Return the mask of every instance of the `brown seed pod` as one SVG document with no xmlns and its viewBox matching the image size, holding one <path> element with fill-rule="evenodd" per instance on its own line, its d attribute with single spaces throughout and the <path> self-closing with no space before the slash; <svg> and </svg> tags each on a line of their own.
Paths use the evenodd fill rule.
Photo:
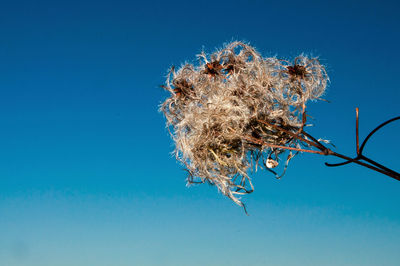
<svg viewBox="0 0 400 266">
<path fill-rule="evenodd" d="M 174 92 L 178 97 L 183 96 L 189 96 L 189 95 L 194 93 L 194 90 L 193 85 L 188 82 L 189 81 L 184 80 L 180 79 L 182 80 L 177 80 L 173 82 L 174 88 L 173 90 Z"/>
<path fill-rule="evenodd" d="M 297 79 L 297 78 L 304 79 L 308 74 L 308 73 L 305 66 L 294 64 L 296 65 L 291 66 L 287 66 L 287 72 L 292 78 Z"/>
<path fill-rule="evenodd" d="M 213 77 L 219 75 L 221 70 L 224 67 L 218 62 L 220 61 L 212 61 L 214 62 L 206 63 L 206 64 L 204 72 L 206 74 Z"/>
</svg>

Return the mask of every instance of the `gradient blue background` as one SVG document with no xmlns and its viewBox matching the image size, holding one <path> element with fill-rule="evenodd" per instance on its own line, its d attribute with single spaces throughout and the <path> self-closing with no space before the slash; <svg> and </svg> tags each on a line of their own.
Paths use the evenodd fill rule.
<svg viewBox="0 0 400 266">
<path fill-rule="evenodd" d="M 1 1 L 0 23 L 0 266 L 49 266 L 208 265 L 400 265 L 400 182 L 355 165 L 328 169 L 322 162 L 338 162 L 334 159 L 304 153 L 293 160 L 284 178 L 278 181 L 266 171 L 253 174 L 255 193 L 244 197 L 250 216 L 210 186 L 204 185 L 187 188 L 185 184 L 186 175 L 171 155 L 173 144 L 165 127 L 165 119 L 156 109 L 168 94 L 159 88 L 170 66 L 193 60 L 203 47 L 209 52 L 231 40 L 249 41 L 264 55 L 290 59 L 302 52 L 318 56 L 327 67 L 331 82 L 325 97 L 329 102 L 310 103 L 309 112 L 314 118 L 314 127 L 309 129 L 316 136 L 333 140 L 340 152 L 354 155 L 354 108 L 359 106 L 362 138 L 377 124 L 399 114 L 400 25 L 399 6 L 395 1 L 247 1 L 162 2 L 108 1 Z M 384 164 L 399 170 L 399 122 L 384 129 L 371 140 L 365 152 Z"/>
</svg>

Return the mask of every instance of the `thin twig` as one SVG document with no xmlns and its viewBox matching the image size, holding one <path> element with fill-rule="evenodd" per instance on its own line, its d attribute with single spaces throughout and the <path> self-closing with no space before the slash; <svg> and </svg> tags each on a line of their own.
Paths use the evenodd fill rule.
<svg viewBox="0 0 400 266">
<path fill-rule="evenodd" d="M 392 170 L 367 157 L 362 154 L 364 148 L 367 142 L 371 136 L 384 126 L 396 120 L 400 120 L 400 116 L 391 119 L 379 125 L 373 130 L 369 133 L 363 142 L 360 148 L 359 141 L 359 110 L 360 109 L 356 108 L 356 147 L 357 155 L 354 159 L 337 153 L 333 153 L 334 156 L 347 160 L 347 161 L 341 163 L 333 164 L 325 163 L 325 165 L 332 167 L 345 165 L 351 163 L 356 163 L 376 171 L 382 173 L 395 179 L 400 181 L 400 173 Z M 359 160 L 363 160 L 369 163 L 369 164 L 364 163 Z"/>
<path fill-rule="evenodd" d="M 390 173 L 400 179 L 400 174 L 380 164 L 373 160 L 368 158 L 361 154 L 358 157 L 363 160 L 364 160 L 377 167 L 378 167 L 383 170 L 389 173 Z"/>
<path fill-rule="evenodd" d="M 381 128 L 386 125 L 396 120 L 400 120 L 400 116 L 396 117 L 395 117 L 383 123 L 378 126 L 372 131 L 370 132 L 361 145 L 360 150 L 360 154 L 361 154 L 363 150 L 365 145 L 371 136 L 375 133 Z"/>
<path fill-rule="evenodd" d="M 347 161 L 338 164 L 334 164 L 324 163 L 328 166 L 339 166 L 351 163 L 355 163 L 386 175 L 400 181 L 400 174 L 362 155 L 362 151 L 366 143 L 371 136 L 378 130 L 385 125 L 398 119 L 400 119 L 400 117 L 393 118 L 383 123 L 373 130 L 367 137 L 362 144 L 360 149 L 359 144 L 359 124 L 358 107 L 356 110 L 356 143 L 357 157 L 353 158 L 334 152 L 322 144 L 315 138 L 306 132 L 304 131 L 300 132 L 305 136 L 308 137 L 310 140 L 304 138 L 277 125 L 261 120 L 257 121 L 285 133 L 316 148 L 321 151 L 312 150 L 308 150 L 290 147 L 282 146 L 266 143 L 261 140 L 259 140 L 249 137 L 250 141 L 254 142 L 261 145 L 265 145 L 273 148 L 277 148 L 289 150 L 293 150 L 317 154 L 326 155 L 331 155 L 347 160 Z M 367 161 L 369 164 L 360 161 L 360 159 Z"/>
<path fill-rule="evenodd" d="M 306 132 L 304 131 L 301 133 L 312 140 L 312 141 L 319 146 L 318 148 L 322 151 L 330 152 L 329 151 L 331 150 L 325 146 L 319 141 L 315 138 Z"/>
<path fill-rule="evenodd" d="M 270 123 L 263 120 L 257 120 L 257 121 L 266 125 L 274 128 L 281 131 L 306 143 L 317 148 L 320 148 L 319 145 L 304 138 L 303 138 L 297 134 L 289 131 L 281 127 Z"/>
<path fill-rule="evenodd" d="M 353 159 L 344 155 L 334 152 L 332 155 L 349 161 L 349 163 L 352 162 L 363 166 L 368 168 L 386 175 L 400 181 L 400 174 L 397 173 L 393 171 L 394 173 L 394 174 L 381 169 L 376 167 L 362 162 L 357 159 Z M 325 165 L 330 166 L 332 166 L 326 163 L 325 164 Z"/>
<path fill-rule="evenodd" d="M 291 147 L 278 145 L 268 143 L 264 141 L 248 136 L 244 136 L 243 139 L 255 143 L 259 145 L 266 146 L 273 148 L 277 148 L 281 149 L 298 151 L 303 152 L 318 154 L 325 155 L 325 153 L 320 151 L 313 150 L 309 150 L 298 148 Z"/>
</svg>

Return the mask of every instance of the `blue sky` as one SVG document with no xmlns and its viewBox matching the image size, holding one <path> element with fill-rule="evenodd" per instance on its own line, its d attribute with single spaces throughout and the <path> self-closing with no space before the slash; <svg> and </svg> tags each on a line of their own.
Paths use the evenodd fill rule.
<svg viewBox="0 0 400 266">
<path fill-rule="evenodd" d="M 329 169 L 322 164 L 338 160 L 303 153 L 294 159 L 283 179 L 277 180 L 267 172 L 258 172 L 252 176 L 256 191 L 244 198 L 250 217 L 209 185 L 185 187 L 185 173 L 171 155 L 173 145 L 157 106 L 169 95 L 160 88 L 169 67 L 193 60 L 201 50 L 211 51 L 232 40 L 244 40 L 255 46 L 262 55 L 290 59 L 303 52 L 317 56 L 327 67 L 331 82 L 325 97 L 329 102 L 310 103 L 309 113 L 314 119 L 310 132 L 316 136 L 332 140 L 341 153 L 354 155 L 354 109 L 359 106 L 361 138 L 381 122 L 400 114 L 398 99 L 400 95 L 398 81 L 400 34 L 399 5 L 393 1 L 250 1 L 246 2 L 134 1 L 2 1 L 0 18 L 0 266 L 39 266 L 68 265 L 81 266 L 174 265 L 400 265 L 400 256 L 397 246 L 400 235 L 400 182 L 355 165 Z M 364 153 L 399 171 L 398 142 L 400 123 L 387 126 L 369 142 Z"/>
</svg>

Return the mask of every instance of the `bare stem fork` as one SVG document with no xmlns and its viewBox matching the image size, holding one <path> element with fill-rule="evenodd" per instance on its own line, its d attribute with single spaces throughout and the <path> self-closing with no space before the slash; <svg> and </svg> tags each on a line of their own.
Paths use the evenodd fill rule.
<svg viewBox="0 0 400 266">
<path fill-rule="evenodd" d="M 246 140 L 260 145 L 264 145 L 272 148 L 276 148 L 318 154 L 327 156 L 330 155 L 346 160 L 346 161 L 334 164 L 328 163 L 324 164 L 330 167 L 333 167 L 345 165 L 350 163 L 354 163 L 368 168 L 393 178 L 400 181 L 400 173 L 388 168 L 377 162 L 363 155 L 363 150 L 367 142 L 371 137 L 375 133 L 384 126 L 390 123 L 400 119 L 400 115 L 391 119 L 379 125 L 369 133 L 360 146 L 359 135 L 359 109 L 356 108 L 356 156 L 353 158 L 333 151 L 302 129 L 296 133 L 290 131 L 278 125 L 267 122 L 268 121 L 258 120 L 258 122 L 273 128 L 289 135 L 292 137 L 317 149 L 318 150 L 308 149 L 304 149 L 292 147 L 270 144 L 258 139 L 248 136 L 244 139 Z"/>
</svg>

